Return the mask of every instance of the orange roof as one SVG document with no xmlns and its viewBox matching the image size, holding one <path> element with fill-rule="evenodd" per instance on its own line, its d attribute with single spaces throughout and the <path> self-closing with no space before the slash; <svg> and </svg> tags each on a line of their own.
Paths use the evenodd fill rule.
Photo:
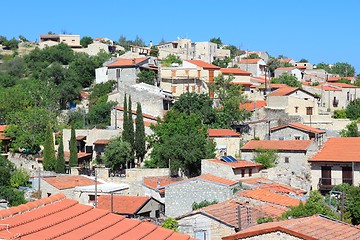
<svg viewBox="0 0 360 240">
<path fill-rule="evenodd" d="M 254 64 L 258 63 L 261 59 L 242 59 L 238 62 L 240 63 L 245 64 L 247 63 L 248 64 Z"/>
<path fill-rule="evenodd" d="M 265 79 L 260 77 L 251 77 L 250 80 L 255 81 L 261 83 L 265 83 Z"/>
<path fill-rule="evenodd" d="M 321 85 L 319 86 L 312 86 L 315 88 L 320 89 L 326 91 L 341 91 L 341 89 L 330 86 L 325 85 Z"/>
<path fill-rule="evenodd" d="M 97 140 L 92 144 L 97 145 L 106 145 L 112 141 L 108 139 L 99 139 Z"/>
<path fill-rule="evenodd" d="M 228 129 L 208 129 L 208 137 L 239 137 L 241 136 L 240 133 L 238 133 L 232 130 Z"/>
<path fill-rule="evenodd" d="M 212 64 L 207 63 L 201 60 L 186 60 L 186 61 L 196 65 L 199 67 L 201 67 L 205 69 L 219 69 L 221 68 L 217 66 Z"/>
<path fill-rule="evenodd" d="M 282 58 L 278 60 L 281 62 L 289 62 L 293 60 L 290 58 Z"/>
<path fill-rule="evenodd" d="M 288 196 L 276 193 L 271 191 L 267 189 L 257 189 L 253 190 L 247 190 L 241 191 L 238 195 L 238 196 L 243 197 L 254 199 L 279 205 L 282 206 L 288 207 L 293 206 L 298 206 L 300 202 L 300 200 L 298 199 L 292 198 Z"/>
<path fill-rule="evenodd" d="M 222 240 L 228 240 L 249 239 L 255 236 L 263 235 L 262 236 L 265 240 L 267 236 L 263 234 L 269 233 L 282 232 L 300 239 L 313 240 L 342 240 L 346 239 L 349 240 L 353 240 L 360 239 L 360 228 L 349 224 L 320 215 L 312 215 L 314 216 L 293 219 L 256 225 L 229 236 L 223 237 Z"/>
<path fill-rule="evenodd" d="M 292 194 L 301 195 L 305 193 L 306 193 L 306 191 L 301 189 L 294 188 L 287 185 L 272 181 L 268 179 L 259 177 L 261 178 L 250 178 L 241 180 L 241 182 L 247 184 L 252 185 L 252 189 L 257 189 L 257 188 L 269 190 L 273 192 L 288 194 Z"/>
<path fill-rule="evenodd" d="M 100 239 L 140 239 L 145 240 L 154 239 L 183 240 L 194 239 L 189 236 L 175 232 L 169 229 L 165 229 L 149 222 L 143 222 L 139 220 L 129 219 L 102 209 L 96 209 L 91 206 L 80 204 L 77 201 L 65 198 L 64 195 L 60 194 L 25 204 L 23 210 L 18 207 L 11 208 L 7 210 L 1 210 L 0 215 L 3 219 L 0 222 L 0 239 L 20 239 L 24 240 L 41 239 L 87 239 L 91 240 Z"/>
<path fill-rule="evenodd" d="M 246 71 L 242 70 L 238 68 L 221 68 L 220 71 L 225 75 L 229 74 L 236 75 L 244 75 L 249 76 L 253 73 Z"/>
<path fill-rule="evenodd" d="M 360 137 L 349 137 L 345 138 L 330 138 L 324 143 L 322 147 L 309 161 L 318 162 L 360 162 Z"/>
<path fill-rule="evenodd" d="M 255 100 L 257 101 L 252 101 L 247 103 L 241 104 L 240 105 L 240 109 L 244 109 L 250 111 L 254 111 L 255 109 L 259 109 L 266 106 L 266 100 Z"/>
<path fill-rule="evenodd" d="M 360 87 L 353 85 L 345 83 L 331 83 L 331 85 L 342 88 L 360 88 Z"/>
<path fill-rule="evenodd" d="M 294 92 L 299 89 L 298 88 L 290 87 L 282 87 L 277 90 L 274 90 L 276 91 L 270 93 L 270 96 L 284 96 L 288 95 L 293 92 Z"/>
<path fill-rule="evenodd" d="M 92 154 L 93 153 L 79 152 L 77 154 L 79 160 L 83 158 L 91 158 Z M 68 151 L 64 151 L 64 157 L 66 162 L 68 162 L 70 157 L 70 152 Z M 42 159 L 44 158 L 40 157 L 36 159 L 38 160 L 37 161 L 41 162 L 44 160 Z M 57 154 L 56 155 L 57 157 Z"/>
<path fill-rule="evenodd" d="M 7 126 L 8 125 L 0 125 L 0 132 L 4 132 Z"/>
<path fill-rule="evenodd" d="M 173 178 L 169 176 L 158 176 L 156 177 L 144 177 L 143 182 L 144 185 L 155 189 L 162 189 L 166 186 L 183 180 L 182 178 Z"/>
<path fill-rule="evenodd" d="M 129 215 L 135 214 L 152 198 L 145 196 L 113 196 L 113 210 L 115 213 Z M 98 208 L 103 209 L 105 209 L 111 211 L 111 195 L 102 195 L 98 197 Z"/>
<path fill-rule="evenodd" d="M 320 130 L 316 128 L 311 127 L 297 122 L 294 123 L 292 123 L 275 127 L 271 128 L 270 131 L 272 131 L 272 132 L 277 130 L 289 127 L 292 128 L 298 129 L 304 131 L 318 134 L 322 134 L 326 132 L 324 130 Z"/>
<path fill-rule="evenodd" d="M 80 92 L 80 97 L 83 99 L 87 99 L 90 95 L 90 93 L 83 91 Z"/>
<path fill-rule="evenodd" d="M 7 125 L 0 125 L 0 140 L 10 140 L 10 138 L 5 136 L 4 131 L 5 133 L 5 129 L 7 128 Z"/>
<path fill-rule="evenodd" d="M 80 135 L 78 136 L 76 136 L 76 140 L 81 141 L 86 139 L 86 136 Z"/>
<path fill-rule="evenodd" d="M 311 140 L 252 140 L 248 142 L 240 149 L 243 151 L 249 150 L 253 151 L 259 149 L 265 149 L 281 151 L 306 151 L 313 141 Z"/>
<path fill-rule="evenodd" d="M 56 188 L 60 190 L 72 188 L 74 188 L 78 186 L 85 186 L 94 185 L 95 183 L 95 181 L 86 177 L 80 176 L 74 176 L 71 175 L 67 176 L 63 176 L 49 177 L 45 177 L 42 179 Z M 98 182 L 98 184 L 102 184 L 100 183 Z"/>
<path fill-rule="evenodd" d="M 236 162 L 225 162 L 217 159 L 213 159 L 209 161 L 222 164 L 230 166 L 234 169 L 246 168 L 253 167 L 262 167 L 263 165 L 258 163 L 244 160 L 239 160 Z"/>
<path fill-rule="evenodd" d="M 270 84 L 270 88 L 274 89 L 277 88 L 289 87 L 291 87 L 286 84 Z"/>
<path fill-rule="evenodd" d="M 230 186 L 237 184 L 238 182 L 231 180 L 227 179 L 212 175 L 213 174 L 202 174 L 202 175 L 188 179 L 184 180 L 179 182 L 173 183 L 165 187 L 167 187 L 176 184 L 181 184 L 196 180 L 201 180 L 206 182 L 210 182 L 223 185 Z"/>
<path fill-rule="evenodd" d="M 282 67 L 274 69 L 277 70 L 288 70 L 290 71 L 297 68 L 294 67 Z"/>
<path fill-rule="evenodd" d="M 296 66 L 296 68 L 301 69 L 306 69 L 308 67 L 304 66 Z"/>
<path fill-rule="evenodd" d="M 127 59 L 119 58 L 114 62 L 107 65 L 107 67 L 133 67 L 146 60 L 148 58 L 139 58 Z"/>
<path fill-rule="evenodd" d="M 351 81 L 355 78 L 353 77 L 328 77 L 327 81 L 330 82 L 336 82 L 340 80 L 341 79 L 346 79 Z"/>
</svg>

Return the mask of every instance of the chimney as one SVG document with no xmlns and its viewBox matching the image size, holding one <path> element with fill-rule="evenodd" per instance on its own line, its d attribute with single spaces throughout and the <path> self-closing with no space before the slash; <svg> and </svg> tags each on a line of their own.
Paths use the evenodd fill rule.
<svg viewBox="0 0 360 240">
<path fill-rule="evenodd" d="M 150 41 L 149 46 L 151 49 L 152 45 L 152 41 Z"/>
<path fill-rule="evenodd" d="M 238 227 L 239 231 L 241 231 L 241 206 L 240 203 L 237 207 L 237 213 Z"/>
<path fill-rule="evenodd" d="M 136 59 L 134 57 L 132 60 L 132 64 L 135 65 L 136 63 Z"/>
</svg>

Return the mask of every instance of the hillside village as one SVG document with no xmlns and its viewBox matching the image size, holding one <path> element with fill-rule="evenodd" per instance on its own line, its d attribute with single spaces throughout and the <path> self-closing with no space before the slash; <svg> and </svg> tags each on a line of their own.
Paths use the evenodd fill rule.
<svg viewBox="0 0 360 240">
<path fill-rule="evenodd" d="M 311 63 L 304 59 L 297 60 L 283 56 L 274 57 L 265 51 L 246 51 L 221 42 L 220 36 L 200 43 L 185 38 L 146 44 L 138 37 L 133 41 L 121 36 L 118 42 L 105 37 L 99 38 L 78 35 L 49 33 L 39 35 L 39 42 L 31 42 L 22 36 L 19 40 L 0 37 L 0 188 L 0 239 L 41 239 L 45 238 L 92 239 L 343 239 L 360 239 L 360 202 L 355 196 L 360 193 L 360 133 L 358 129 L 360 116 L 360 79 L 349 63 Z"/>
</svg>

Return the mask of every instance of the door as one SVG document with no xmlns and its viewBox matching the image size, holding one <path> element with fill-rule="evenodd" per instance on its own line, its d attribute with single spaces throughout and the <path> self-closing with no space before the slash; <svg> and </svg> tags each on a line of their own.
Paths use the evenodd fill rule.
<svg viewBox="0 0 360 240">
<path fill-rule="evenodd" d="M 342 167 L 342 183 L 347 183 L 351 185 L 353 184 L 352 173 L 352 167 Z"/>
<path fill-rule="evenodd" d="M 327 166 L 322 166 L 321 169 L 321 184 L 325 186 L 330 186 L 331 184 L 331 167 Z"/>
</svg>

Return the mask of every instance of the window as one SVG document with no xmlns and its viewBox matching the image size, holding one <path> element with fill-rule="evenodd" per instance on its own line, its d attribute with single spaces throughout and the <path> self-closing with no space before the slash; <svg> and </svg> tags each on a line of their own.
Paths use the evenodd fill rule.
<svg viewBox="0 0 360 240">
<path fill-rule="evenodd" d="M 241 169 L 241 177 L 245 177 L 245 169 Z"/>
<path fill-rule="evenodd" d="M 285 157 L 285 163 L 289 163 L 289 157 Z"/>
<path fill-rule="evenodd" d="M 195 238 L 201 240 L 207 240 L 206 235 L 207 235 L 205 230 L 196 230 L 195 232 L 194 230 L 195 236 Z"/>
<path fill-rule="evenodd" d="M 195 92 L 195 86 L 192 86 L 192 92 Z"/>
<path fill-rule="evenodd" d="M 172 92 L 175 93 L 176 93 L 176 86 L 173 86 L 172 88 Z"/>
<path fill-rule="evenodd" d="M 186 86 L 185 88 L 188 93 L 189 91 L 189 86 Z"/>
<path fill-rule="evenodd" d="M 279 137 L 279 140 L 284 140 L 284 137 Z"/>
<path fill-rule="evenodd" d="M 312 112 L 313 108 L 314 107 L 306 107 L 306 115 L 313 115 L 313 110 Z"/>
<path fill-rule="evenodd" d="M 301 140 L 301 136 L 295 136 L 295 140 Z"/>
<path fill-rule="evenodd" d="M 250 169 L 248 170 L 249 176 L 249 177 L 252 176 L 252 169 Z"/>
<path fill-rule="evenodd" d="M 298 112 L 299 107 L 297 106 L 295 106 L 295 113 L 299 113 Z"/>
<path fill-rule="evenodd" d="M 116 78 L 120 78 L 120 69 L 116 69 Z"/>
</svg>

